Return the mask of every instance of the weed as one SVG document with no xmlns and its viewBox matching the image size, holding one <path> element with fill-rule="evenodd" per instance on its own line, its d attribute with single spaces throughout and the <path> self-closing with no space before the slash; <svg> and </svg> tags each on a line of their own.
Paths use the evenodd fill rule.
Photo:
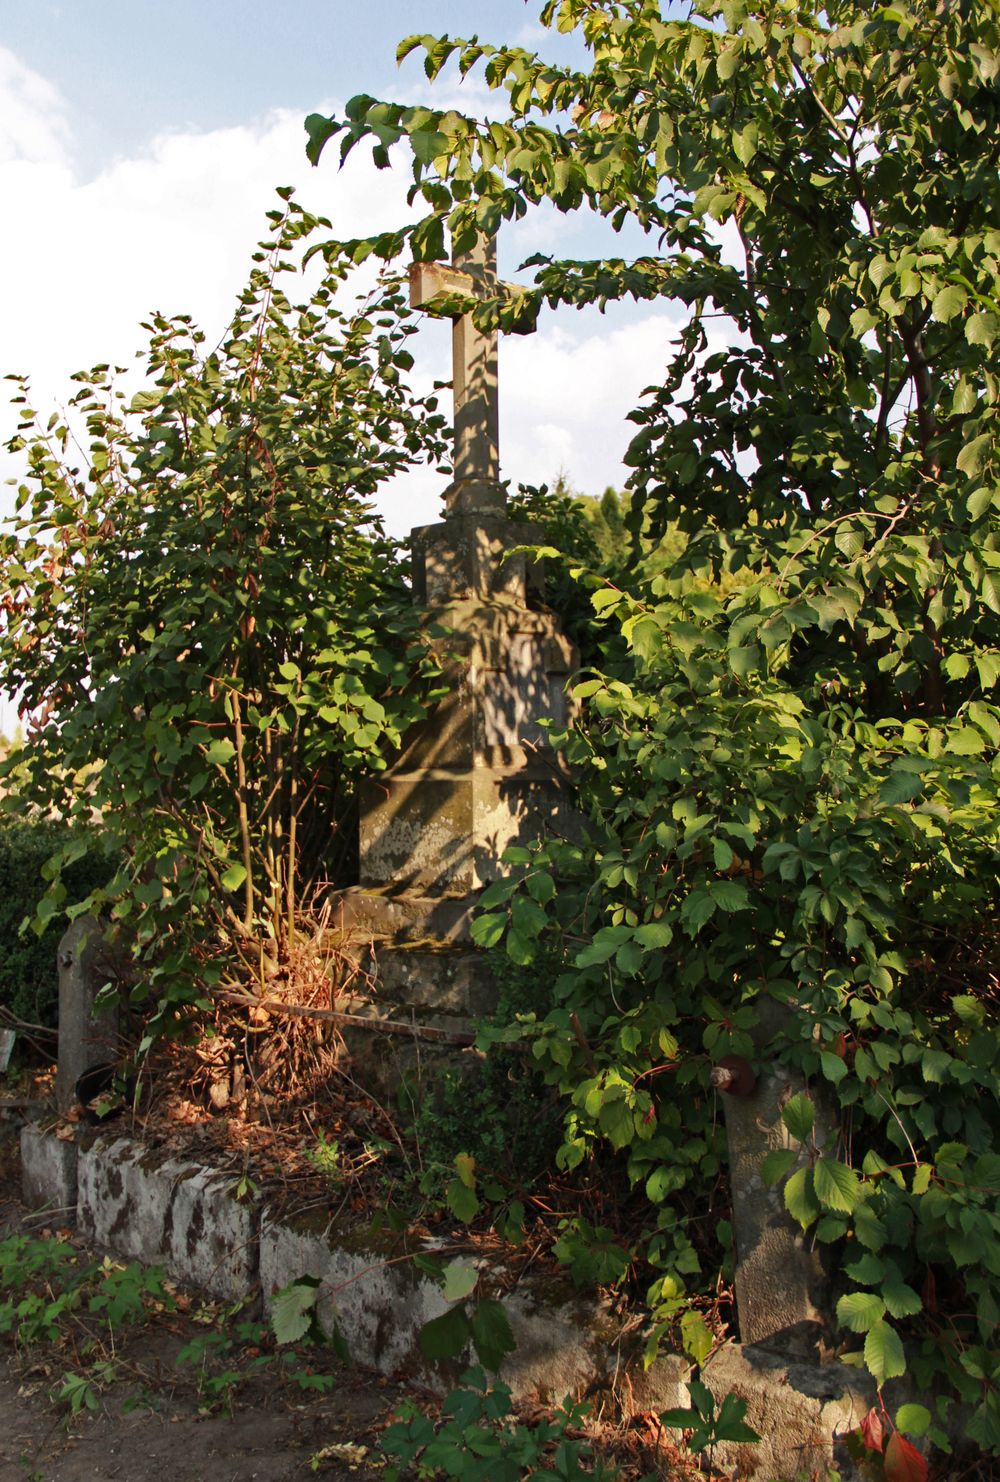
<svg viewBox="0 0 1000 1482">
<path fill-rule="evenodd" d="M 693 1408 L 665 1410 L 660 1416 L 661 1425 L 689 1430 L 688 1446 L 694 1454 L 706 1451 L 710 1466 L 714 1446 L 721 1441 L 748 1443 L 759 1442 L 761 1438 L 745 1421 L 746 1403 L 733 1394 L 727 1394 L 717 1410 L 714 1395 L 702 1381 L 693 1378 L 688 1385 Z"/>
<path fill-rule="evenodd" d="M 343 1177 L 339 1142 L 321 1130 L 314 1146 L 304 1149 L 305 1158 L 317 1172 L 333 1182 L 340 1182 Z"/>
<path fill-rule="evenodd" d="M 490 1384 L 481 1368 L 471 1368 L 462 1375 L 461 1385 L 442 1403 L 442 1422 L 437 1425 L 408 1400 L 399 1408 L 397 1421 L 382 1434 L 382 1448 L 393 1463 L 385 1472 L 386 1482 L 396 1482 L 415 1465 L 421 1478 L 466 1482 L 518 1482 L 525 1476 L 540 1475 L 563 1482 L 613 1482 L 619 1475 L 618 1468 L 605 1466 L 586 1440 L 571 1439 L 568 1432 L 581 1426 L 586 1413 L 583 1407 L 563 1405 L 550 1420 L 528 1427 L 513 1420 L 510 1390 L 502 1383 Z"/>
</svg>

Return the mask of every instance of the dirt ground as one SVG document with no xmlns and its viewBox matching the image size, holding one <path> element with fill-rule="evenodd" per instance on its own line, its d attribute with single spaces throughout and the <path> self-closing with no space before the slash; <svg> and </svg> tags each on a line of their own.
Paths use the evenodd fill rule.
<svg viewBox="0 0 1000 1482">
<path fill-rule="evenodd" d="M 188 1312 L 167 1313 L 114 1341 L 115 1380 L 100 1394 L 98 1409 L 68 1419 L 49 1397 L 72 1364 L 73 1355 L 53 1348 L 21 1360 L 0 1346 L 0 1482 L 189 1482 L 285 1482 L 313 1477 L 367 1482 L 381 1476 L 381 1468 L 367 1463 L 379 1434 L 401 1392 L 390 1382 L 360 1370 L 345 1369 L 325 1349 L 315 1366 L 336 1376 L 335 1387 L 325 1394 L 305 1393 L 269 1369 L 236 1385 L 230 1406 L 205 1393 L 191 1367 L 178 1371 L 174 1361 L 178 1350 L 207 1331 L 194 1303 Z M 0 1111 L 0 1238 L 13 1233 L 40 1234 L 40 1220 L 20 1206 L 16 1114 Z"/>
</svg>

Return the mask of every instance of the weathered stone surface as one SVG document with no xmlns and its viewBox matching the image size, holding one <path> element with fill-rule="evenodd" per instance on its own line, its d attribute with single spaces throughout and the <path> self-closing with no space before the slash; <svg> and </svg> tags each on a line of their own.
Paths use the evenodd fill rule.
<svg viewBox="0 0 1000 1482">
<path fill-rule="evenodd" d="M 489 1014 L 496 1007 L 497 991 L 492 974 L 481 953 L 454 947 L 376 946 L 368 950 L 363 960 L 366 971 L 377 977 L 379 989 L 378 1006 L 405 1004 L 416 1009 L 421 1016 L 424 1011 L 473 1018 Z"/>
<path fill-rule="evenodd" d="M 763 1439 L 757 1444 L 723 1443 L 716 1447 L 713 1459 L 724 1475 L 767 1482 L 794 1482 L 798 1478 L 826 1479 L 835 1463 L 840 1469 L 843 1482 L 854 1476 L 844 1457 L 834 1455 L 837 1440 L 858 1425 L 874 1399 L 874 1387 L 859 1370 L 839 1363 L 799 1365 L 759 1348 L 729 1344 L 716 1351 L 702 1368 L 701 1376 L 719 1403 L 730 1392 L 747 1403 L 746 1420 Z"/>
<path fill-rule="evenodd" d="M 572 827 L 566 776 L 547 744 L 542 721 L 566 722 L 565 681 L 576 656 L 550 613 L 535 612 L 511 602 L 486 602 L 460 597 L 429 615 L 452 631 L 436 644 L 446 656 L 447 694 L 425 720 L 411 730 L 394 765 L 362 785 L 360 849 L 362 886 L 393 884 L 422 895 L 473 892 L 502 872 L 501 855 L 510 844 L 525 844 L 550 832 L 564 835 Z"/>
<path fill-rule="evenodd" d="M 500 295 L 510 298 L 524 292 L 522 288 L 498 283 L 496 268 L 496 238 L 482 236 L 467 250 L 455 255 L 452 265 L 435 262 L 414 263 L 410 270 L 410 304 L 453 319 L 452 347 L 454 408 L 454 480 L 445 493 L 447 510 L 477 512 L 504 508 L 504 491 L 499 482 L 498 330 L 479 327 L 470 312 L 457 312 L 446 302 L 457 295 L 482 300 Z M 532 332 L 532 323 L 515 326 L 515 332 Z M 434 303 L 444 295 L 444 303 Z"/>
<path fill-rule="evenodd" d="M 521 552 L 510 554 L 516 547 L 543 544 L 541 528 L 529 522 L 512 521 L 498 508 L 489 513 L 453 514 L 441 522 L 415 528 L 411 533 L 415 574 L 415 599 L 423 606 L 441 610 L 458 599 L 472 599 L 482 602 L 501 601 L 517 610 L 527 608 L 528 600 L 540 594 L 540 569 Z M 491 626 L 497 625 L 501 618 L 498 614 Z"/>
<path fill-rule="evenodd" d="M 362 884 L 399 883 L 422 894 L 475 892 L 502 872 L 501 855 L 511 844 L 526 844 L 559 829 L 566 800 L 548 772 L 534 764 L 515 769 L 476 767 L 465 773 L 420 772 L 383 774 L 378 783 L 366 783 L 362 791 L 361 841 L 363 865 Z"/>
<path fill-rule="evenodd" d="M 331 931 L 345 943 L 369 938 L 390 942 L 467 943 L 471 941 L 470 928 L 475 900 L 463 894 L 429 897 L 405 891 L 400 887 L 371 888 L 352 887 L 335 893 L 331 900 L 333 907 Z"/>
<path fill-rule="evenodd" d="M 509 1386 L 515 1399 L 536 1395 L 544 1402 L 558 1404 L 569 1396 L 576 1400 L 592 1387 L 614 1389 L 620 1327 L 602 1302 L 577 1297 L 566 1284 L 546 1279 L 537 1282 L 528 1277 L 503 1301 L 516 1346 L 503 1362 L 499 1377 Z"/>
<path fill-rule="evenodd" d="M 320 1325 L 328 1334 L 336 1323 L 354 1359 L 387 1374 L 405 1369 L 435 1389 L 450 1385 L 454 1375 L 433 1370 L 420 1351 L 417 1337 L 422 1326 L 448 1309 L 437 1280 L 416 1267 L 399 1239 L 339 1240 L 335 1231 L 325 1235 L 282 1222 L 263 1227 L 260 1240 L 260 1276 L 265 1313 L 272 1312 L 275 1292 L 306 1275 L 322 1282 L 316 1308 Z M 596 1379 L 609 1382 L 615 1355 L 616 1324 L 601 1303 L 579 1299 L 561 1282 L 524 1282 L 503 1300 L 517 1348 L 504 1362 L 500 1375 L 517 1399 L 533 1394 L 553 1403 L 580 1394 Z M 429 1255 L 439 1255 L 438 1246 L 429 1242 L 423 1247 Z"/>
<path fill-rule="evenodd" d="M 260 1233 L 260 1281 L 265 1314 L 271 1314 L 275 1292 L 306 1275 L 322 1282 L 316 1313 L 322 1330 L 329 1335 L 337 1325 L 354 1360 L 389 1374 L 404 1365 L 422 1369 L 426 1366 L 417 1346 L 419 1328 L 448 1308 L 437 1282 L 418 1270 L 395 1242 L 374 1240 L 337 1244 L 336 1239 L 285 1223 L 265 1223 Z"/>
<path fill-rule="evenodd" d="M 193 1164 L 155 1158 L 133 1140 L 102 1138 L 80 1153 L 80 1229 L 95 1244 L 121 1256 L 166 1265 L 175 1276 L 231 1301 L 253 1289 L 261 1210 L 233 1199 L 231 1182 Z M 275 1291 L 307 1274 L 320 1280 L 319 1319 L 329 1333 L 336 1319 L 355 1359 L 384 1372 L 404 1371 L 437 1388 L 450 1384 L 453 1373 L 429 1368 L 416 1341 L 421 1326 L 447 1308 L 437 1281 L 416 1269 L 403 1238 L 311 1229 L 285 1221 L 266 1222 L 259 1239 L 259 1271 L 265 1310 L 271 1313 Z M 836 1446 L 837 1438 L 856 1428 L 874 1398 L 871 1383 L 860 1371 L 839 1363 L 799 1364 L 762 1348 L 727 1344 L 709 1357 L 700 1373 L 719 1403 L 731 1392 L 747 1403 L 747 1420 L 764 1439 L 756 1445 L 719 1444 L 712 1459 L 726 1476 L 758 1482 L 824 1482 L 836 1464 L 843 1482 L 853 1482 L 854 1473 Z M 559 1402 L 567 1395 L 611 1396 L 623 1417 L 687 1406 L 690 1364 L 680 1355 L 665 1355 L 644 1372 L 630 1336 L 603 1304 L 575 1295 L 561 1280 L 522 1280 L 505 1300 L 517 1346 L 501 1372 L 516 1396 Z M 75 1146 L 29 1128 L 23 1138 L 37 1195 L 51 1208 Z M 912 1394 L 893 1383 L 889 1411 Z"/>
<path fill-rule="evenodd" d="M 227 1301 L 244 1298 L 253 1291 L 257 1277 L 256 1220 L 252 1206 L 235 1198 L 235 1180 L 195 1164 L 160 1157 L 128 1138 L 99 1139 L 79 1154 L 78 1222 L 82 1233 L 97 1244 L 148 1264 L 163 1264 L 175 1278 L 194 1284 Z"/>
<path fill-rule="evenodd" d="M 50 1211 L 72 1219 L 77 1203 L 77 1169 L 78 1149 L 75 1141 L 64 1141 L 51 1132 L 41 1130 L 36 1124 L 28 1123 L 21 1129 L 20 1144 L 23 1201 L 29 1209 Z"/>
<path fill-rule="evenodd" d="M 64 1111 L 74 1102 L 76 1082 L 88 1068 L 117 1059 L 118 1010 L 112 1006 L 96 1011 L 94 1005 L 98 992 L 111 977 L 113 965 L 99 924 L 93 917 L 81 916 L 72 922 L 60 941 L 57 954 L 59 982 L 59 1029 L 56 1098 L 59 1109 Z"/>
<path fill-rule="evenodd" d="M 690 1404 L 688 1384 L 692 1371 L 691 1362 L 680 1354 L 665 1354 L 658 1357 L 646 1370 L 634 1355 L 631 1363 L 618 1365 L 613 1387 L 618 1407 L 624 1420 L 640 1414 L 658 1414 L 669 1408 L 687 1408 Z"/>
</svg>

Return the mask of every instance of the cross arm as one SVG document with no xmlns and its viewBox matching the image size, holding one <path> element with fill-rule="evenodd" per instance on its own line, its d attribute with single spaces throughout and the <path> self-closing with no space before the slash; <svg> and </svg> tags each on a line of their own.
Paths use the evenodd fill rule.
<svg viewBox="0 0 1000 1482">
<path fill-rule="evenodd" d="M 471 274 L 443 262 L 411 263 L 409 270 L 410 307 L 423 309 L 432 316 L 458 318 L 471 310 L 470 300 L 481 302 L 485 296 L 482 284 Z M 498 294 L 503 304 L 514 309 L 511 320 L 502 327 L 510 333 L 527 334 L 535 330 L 535 312 L 524 313 L 528 306 L 528 292 L 521 286 L 495 281 L 491 286 Z"/>
</svg>

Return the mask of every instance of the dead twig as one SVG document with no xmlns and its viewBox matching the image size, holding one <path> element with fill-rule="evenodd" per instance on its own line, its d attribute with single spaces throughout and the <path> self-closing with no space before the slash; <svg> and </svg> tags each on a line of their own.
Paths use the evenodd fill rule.
<svg viewBox="0 0 1000 1482">
<path fill-rule="evenodd" d="M 351 1026 L 377 1033 L 403 1036 L 469 1047 L 474 1044 L 476 1036 L 472 1032 L 453 1031 L 401 1021 L 352 1014 L 339 1010 L 314 1007 L 246 994 L 216 987 L 213 991 L 214 997 L 239 1006 L 255 1009 L 280 1016 L 312 1018 Z"/>
</svg>

